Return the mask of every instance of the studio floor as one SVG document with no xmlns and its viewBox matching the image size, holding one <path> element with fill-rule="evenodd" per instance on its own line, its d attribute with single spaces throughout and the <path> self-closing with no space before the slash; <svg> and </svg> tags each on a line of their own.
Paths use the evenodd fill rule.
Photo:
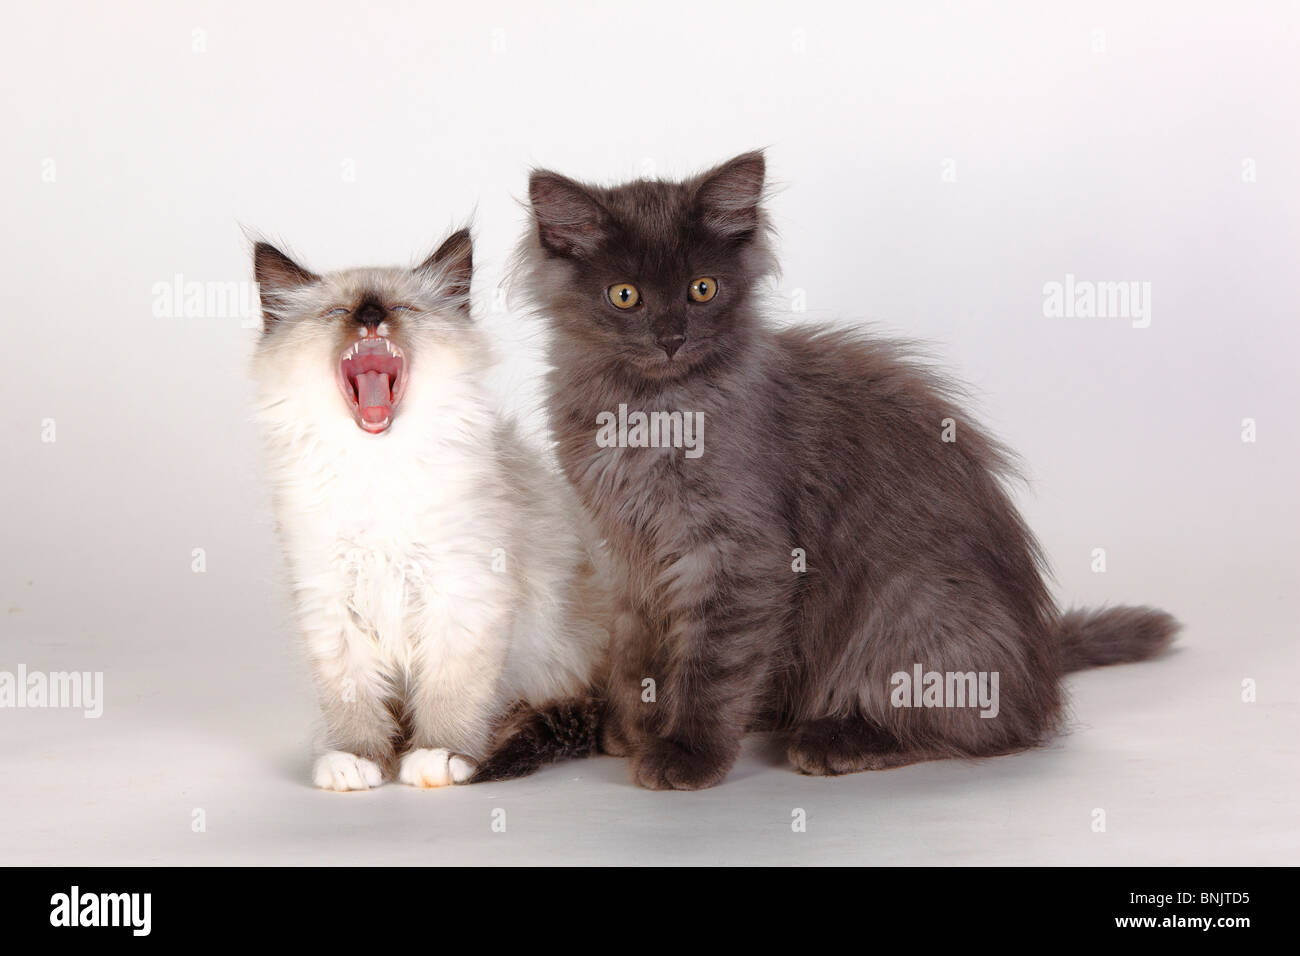
<svg viewBox="0 0 1300 956">
<path fill-rule="evenodd" d="M 13 710 L 0 714 L 0 864 L 318 864 L 322 865 L 565 864 L 1293 864 L 1300 861 L 1297 815 L 1295 596 L 1282 577 L 1270 584 L 1256 576 L 1229 601 L 1189 587 L 1178 609 L 1187 625 L 1177 650 L 1155 662 L 1081 673 L 1070 678 L 1071 730 L 1046 750 L 974 763 L 946 762 L 830 779 L 802 777 L 786 768 L 776 740 L 752 736 L 739 764 L 722 786 L 705 792 L 657 793 L 636 789 L 622 760 L 604 757 L 552 766 L 527 780 L 422 791 L 391 784 L 370 793 L 317 792 L 307 784 L 313 708 L 292 642 L 267 625 L 281 614 L 266 590 L 234 612 L 170 603 L 177 631 L 141 612 L 114 634 L 89 633 L 85 607 L 49 605 L 41 622 L 20 602 L 9 607 L 5 659 L 49 670 L 95 665 L 105 673 L 104 712 L 97 720 L 69 710 Z M 1241 700 L 1245 679 L 1255 680 L 1256 701 Z"/>
</svg>

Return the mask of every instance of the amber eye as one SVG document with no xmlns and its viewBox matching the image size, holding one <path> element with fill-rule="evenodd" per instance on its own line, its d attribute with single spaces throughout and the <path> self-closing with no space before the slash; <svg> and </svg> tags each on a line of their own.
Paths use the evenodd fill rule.
<svg viewBox="0 0 1300 956">
<path fill-rule="evenodd" d="M 717 283 L 715 279 L 708 277 L 701 277 L 692 281 L 690 288 L 690 294 L 692 299 L 697 302 L 709 302 L 717 293 Z"/>
<path fill-rule="evenodd" d="M 633 308 L 639 303 L 640 299 L 639 291 L 634 285 L 626 283 L 618 283 L 608 287 L 607 294 L 611 303 L 619 309 L 626 310 Z"/>
</svg>

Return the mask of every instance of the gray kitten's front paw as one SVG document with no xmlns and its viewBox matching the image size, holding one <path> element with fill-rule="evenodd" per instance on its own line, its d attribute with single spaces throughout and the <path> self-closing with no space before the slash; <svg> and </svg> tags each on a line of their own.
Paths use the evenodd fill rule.
<svg viewBox="0 0 1300 956">
<path fill-rule="evenodd" d="M 654 790 L 676 789 L 681 790 L 705 789 L 716 785 L 724 779 L 734 762 L 736 754 L 713 749 L 689 750 L 674 741 L 666 739 L 654 739 L 647 742 L 632 759 L 633 778 L 640 786 Z"/>
</svg>

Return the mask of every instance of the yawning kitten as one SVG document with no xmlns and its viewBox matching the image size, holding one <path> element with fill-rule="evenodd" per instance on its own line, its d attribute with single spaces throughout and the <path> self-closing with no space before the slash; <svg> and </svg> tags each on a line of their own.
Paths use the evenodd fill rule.
<svg viewBox="0 0 1300 956">
<path fill-rule="evenodd" d="M 402 782 L 427 788 L 466 780 L 497 740 L 505 718 L 589 690 L 607 638 L 608 600 L 595 553 L 584 544 L 582 512 L 568 487 L 523 446 L 511 426 L 496 415 L 482 385 L 488 349 L 470 317 L 471 239 L 460 230 L 416 269 L 357 269 L 316 276 L 265 242 L 255 246 L 255 268 L 264 310 L 264 328 L 254 365 L 276 511 L 292 578 L 297 616 L 324 711 L 326 752 L 315 763 L 313 782 L 329 790 L 374 788 L 394 772 Z"/>
<path fill-rule="evenodd" d="M 1007 459 L 955 403 L 947 387 L 890 342 L 825 328 L 771 329 L 760 320 L 755 288 L 772 267 L 762 200 L 765 176 L 763 155 L 751 152 L 686 182 L 637 181 L 613 189 L 588 186 L 547 171 L 534 172 L 529 187 L 535 222 L 520 259 L 527 293 L 550 327 L 550 415 L 563 468 L 613 553 L 616 585 L 609 720 L 601 739 L 608 752 L 629 754 L 636 780 L 645 787 L 690 789 L 715 785 L 728 773 L 747 727 L 788 728 L 788 758 L 800 772 L 825 775 L 894 767 L 930 758 L 999 755 L 1040 744 L 1057 728 L 1061 710 L 1060 676 L 1070 669 L 1147 658 L 1165 647 L 1177 626 L 1167 614 L 1141 607 L 1059 614 L 1044 583 L 1038 548 L 1004 491 Z"/>
</svg>

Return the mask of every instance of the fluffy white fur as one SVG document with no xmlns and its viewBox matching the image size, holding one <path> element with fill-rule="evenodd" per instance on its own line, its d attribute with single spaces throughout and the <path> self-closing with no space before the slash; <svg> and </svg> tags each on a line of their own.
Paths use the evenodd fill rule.
<svg viewBox="0 0 1300 956">
<path fill-rule="evenodd" d="M 259 269 L 267 327 L 255 355 L 254 372 L 276 514 L 292 580 L 294 604 L 325 718 L 323 748 L 312 777 L 319 787 L 337 790 L 369 789 L 395 773 L 404 783 L 430 787 L 464 781 L 490 750 L 497 722 L 518 703 L 537 705 L 582 692 L 591 684 L 606 643 L 607 591 L 581 510 L 566 483 L 544 466 L 498 415 L 482 384 L 489 350 L 469 318 L 464 292 L 452 289 L 450 264 L 430 261 L 418 268 L 349 270 L 297 282 Z M 331 307 L 353 303 L 368 292 L 410 306 L 380 327 L 408 356 L 408 386 L 387 433 L 372 436 L 359 427 L 334 381 L 339 354 L 362 329 L 347 316 L 322 316 Z"/>
</svg>

